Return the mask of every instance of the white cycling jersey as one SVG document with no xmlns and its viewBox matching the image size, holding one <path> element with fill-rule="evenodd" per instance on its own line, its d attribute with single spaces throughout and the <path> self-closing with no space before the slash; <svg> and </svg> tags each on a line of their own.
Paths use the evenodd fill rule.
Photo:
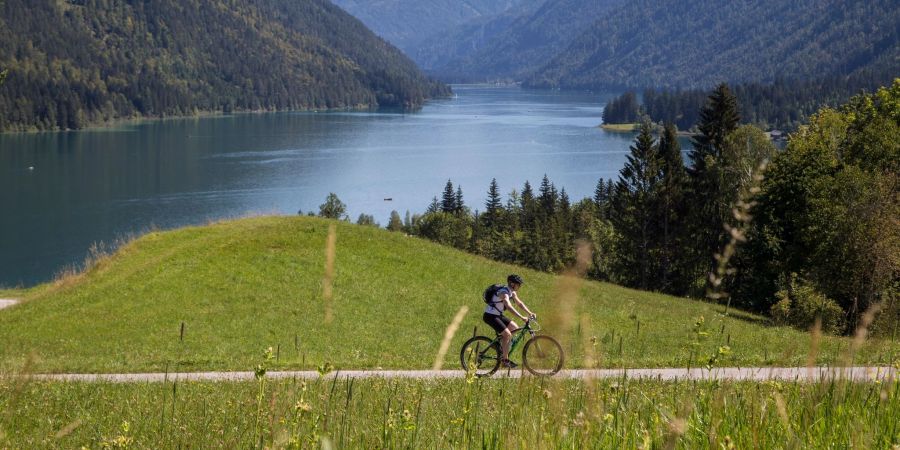
<svg viewBox="0 0 900 450">
<path fill-rule="evenodd" d="M 512 295 L 508 287 L 503 287 L 497 291 L 491 301 L 486 307 L 484 312 L 489 314 L 496 315 L 503 315 L 505 308 L 505 304 L 502 299 L 502 294 L 507 293 L 505 294 Z"/>
</svg>

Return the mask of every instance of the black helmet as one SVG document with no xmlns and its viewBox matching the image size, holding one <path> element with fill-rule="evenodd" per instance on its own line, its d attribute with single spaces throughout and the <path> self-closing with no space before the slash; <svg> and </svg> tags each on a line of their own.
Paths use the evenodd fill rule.
<svg viewBox="0 0 900 450">
<path fill-rule="evenodd" d="M 512 274 L 507 277 L 507 284 L 510 284 L 515 283 L 520 285 L 524 284 L 524 283 L 523 279 L 518 275 L 516 274 Z"/>
</svg>

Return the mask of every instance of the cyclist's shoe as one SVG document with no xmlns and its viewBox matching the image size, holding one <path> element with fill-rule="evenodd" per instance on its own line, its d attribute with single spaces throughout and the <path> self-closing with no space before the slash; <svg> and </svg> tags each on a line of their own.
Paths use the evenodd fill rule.
<svg viewBox="0 0 900 450">
<path fill-rule="evenodd" d="M 519 365 L 512 361 L 507 359 L 502 361 L 502 364 L 504 368 L 517 368 L 518 366 Z"/>
</svg>

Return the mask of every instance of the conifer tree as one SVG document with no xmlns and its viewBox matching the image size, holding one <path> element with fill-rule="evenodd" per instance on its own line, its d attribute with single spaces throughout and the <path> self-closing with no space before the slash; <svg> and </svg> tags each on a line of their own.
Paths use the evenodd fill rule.
<svg viewBox="0 0 900 450">
<path fill-rule="evenodd" d="M 404 225 L 401 219 L 399 212 L 395 210 L 393 210 L 390 215 L 390 219 L 387 228 L 390 231 L 396 232 L 403 231 Z"/>
<path fill-rule="evenodd" d="M 534 221 L 534 216 L 533 218 L 535 202 L 534 193 L 530 183 L 526 180 L 520 195 L 520 202 L 521 208 L 520 212 L 521 216 L 520 224 L 522 229 L 525 230 L 532 228 Z"/>
<path fill-rule="evenodd" d="M 458 209 L 456 203 L 456 199 L 457 199 L 452 182 L 448 179 L 443 192 L 442 199 L 440 206 L 441 211 L 449 213 L 455 212 Z"/>
<path fill-rule="evenodd" d="M 461 186 L 457 186 L 454 203 L 455 208 L 453 212 L 458 213 L 464 211 L 465 207 Z"/>
<path fill-rule="evenodd" d="M 715 265 L 714 254 L 721 248 L 725 241 L 724 226 L 730 206 L 734 199 L 726 187 L 728 183 L 725 176 L 728 171 L 724 164 L 723 151 L 728 135 L 737 129 L 740 120 L 736 98 L 725 83 L 717 87 L 709 97 L 707 103 L 700 112 L 699 134 L 693 138 L 694 149 L 690 152 L 691 166 L 688 170 L 691 198 L 695 199 L 696 204 L 692 209 L 690 221 L 691 235 L 695 241 L 689 244 L 694 249 L 693 268 L 694 278 L 705 278 Z"/>
<path fill-rule="evenodd" d="M 601 177 L 598 182 L 595 188 L 593 197 L 593 201 L 598 210 L 604 206 L 607 200 L 607 197 L 605 189 L 605 180 Z"/>
<path fill-rule="evenodd" d="M 656 204 L 656 191 L 660 182 L 659 171 L 661 164 L 657 147 L 651 132 L 651 125 L 645 121 L 642 125 L 628 156 L 617 183 L 614 210 L 612 217 L 613 224 L 621 236 L 619 251 L 617 256 L 623 280 L 629 285 L 647 290 L 656 272 L 655 238 L 656 234 L 654 219 Z"/>
<path fill-rule="evenodd" d="M 607 218 L 611 217 L 615 194 L 615 181 L 611 178 L 607 180 L 605 193 L 606 197 L 606 206 L 604 212 L 604 216 Z"/>
<path fill-rule="evenodd" d="M 414 223 L 409 210 L 407 210 L 404 217 L 403 227 L 405 232 L 410 233 L 413 231 L 413 227 Z M 436 205 L 436 196 L 434 199 Z"/>
<path fill-rule="evenodd" d="M 661 180 L 659 188 L 657 217 L 661 234 L 660 251 L 660 290 L 675 294 L 684 294 L 690 281 L 685 277 L 680 256 L 690 250 L 682 247 L 690 239 L 683 235 L 684 228 L 683 224 L 685 213 L 684 194 L 686 175 L 680 144 L 677 139 L 677 129 L 674 124 L 667 123 L 658 144 L 661 167 Z"/>
<path fill-rule="evenodd" d="M 556 190 L 545 173 L 539 188 L 539 196 L 538 198 L 541 209 L 541 213 L 544 218 L 553 217 L 555 214 L 555 206 L 557 199 Z"/>
<path fill-rule="evenodd" d="M 503 207 L 498 185 L 496 179 L 493 178 L 489 187 L 487 198 L 485 205 L 485 211 L 484 218 L 485 226 L 492 229 L 497 223 L 501 209 Z"/>
<path fill-rule="evenodd" d="M 437 197 L 435 196 L 432 200 L 427 209 L 426 210 L 426 214 L 435 213 L 442 210 L 442 207 L 440 202 L 439 202 Z"/>
</svg>

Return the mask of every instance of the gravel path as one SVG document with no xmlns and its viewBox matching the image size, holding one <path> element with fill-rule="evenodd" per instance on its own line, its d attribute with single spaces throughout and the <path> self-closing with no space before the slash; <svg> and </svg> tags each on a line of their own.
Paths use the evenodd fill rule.
<svg viewBox="0 0 900 450">
<path fill-rule="evenodd" d="M 790 367 L 786 368 L 758 367 L 754 368 L 714 368 L 710 370 L 697 368 L 613 369 L 590 370 L 578 369 L 561 371 L 555 378 L 619 378 L 669 380 L 742 380 L 755 381 L 772 380 L 795 381 L 817 381 L 844 378 L 859 381 L 894 380 L 899 373 L 896 369 L 888 367 L 859 367 L 839 368 L 817 367 Z M 192 372 L 188 373 L 80 374 L 30 374 L 31 379 L 51 381 L 115 382 L 119 383 L 134 382 L 195 381 L 241 381 L 254 379 L 254 372 Z M 466 374 L 460 370 L 349 370 L 328 373 L 325 377 L 434 379 L 439 378 L 462 378 Z M 321 376 L 315 371 L 270 371 L 266 375 L 271 378 L 315 378 Z M 498 371 L 493 377 L 519 377 L 524 374 L 520 369 L 509 371 Z"/>
<path fill-rule="evenodd" d="M 18 300 L 14 299 L 0 299 L 0 309 L 4 309 L 5 308 L 10 307 L 18 303 Z"/>
</svg>

